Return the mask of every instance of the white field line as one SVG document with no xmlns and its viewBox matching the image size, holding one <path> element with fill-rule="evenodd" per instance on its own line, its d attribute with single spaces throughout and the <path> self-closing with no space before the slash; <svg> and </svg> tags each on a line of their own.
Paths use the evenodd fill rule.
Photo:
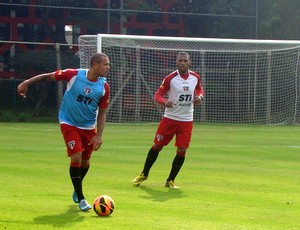
<svg viewBox="0 0 300 230">
<path fill-rule="evenodd" d="M 249 148 L 256 149 L 274 148 L 279 149 L 300 149 L 300 146 L 225 146 L 217 145 L 213 146 L 209 145 L 196 145 L 190 146 L 191 149 L 196 148 L 242 148 L 240 149 L 244 148 L 251 149 Z M 103 149 L 107 150 L 112 149 L 149 149 L 151 145 L 151 143 L 149 146 L 127 145 L 119 145 L 118 143 L 118 146 L 106 146 L 104 145 L 100 148 Z M 1 147 L 1 149 L 5 149 L 9 150 L 11 149 L 26 150 L 39 149 L 38 147 L 34 148 L 25 147 L 19 146 L 18 147 L 12 146 L 4 146 L 6 147 Z M 55 148 L 52 149 L 62 150 L 65 150 L 65 147 L 59 147 Z"/>
<path fill-rule="evenodd" d="M 265 146 L 261 145 L 263 146 L 256 146 L 258 145 L 253 146 L 249 146 L 243 145 L 245 146 L 240 145 L 236 145 L 234 146 L 230 145 L 226 146 L 222 145 L 213 145 L 215 146 L 209 145 L 192 145 L 191 148 L 210 148 L 214 147 L 215 149 L 215 147 L 226 148 L 286 148 L 290 149 L 288 148 L 295 149 L 293 148 L 297 149 L 300 148 L 300 146 L 275 146 L 269 145 Z"/>
<path fill-rule="evenodd" d="M 228 148 L 274 148 L 291 149 L 296 149 L 300 148 L 300 146 L 237 146 L 224 146 L 218 145 L 214 146 L 210 145 L 191 145 L 190 148 Z M 146 149 L 150 148 L 151 144 L 148 146 L 137 146 L 127 145 L 109 146 L 103 146 L 100 148 L 107 149 L 143 149 L 147 148 Z"/>
</svg>

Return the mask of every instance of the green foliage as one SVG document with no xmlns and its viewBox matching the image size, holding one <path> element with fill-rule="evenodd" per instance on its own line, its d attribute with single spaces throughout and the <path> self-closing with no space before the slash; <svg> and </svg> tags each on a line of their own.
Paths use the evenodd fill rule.
<svg viewBox="0 0 300 230">
<path fill-rule="evenodd" d="M 32 120 L 32 116 L 30 112 L 26 111 L 21 112 L 17 114 L 10 110 L 4 110 L 0 112 L 0 122 L 24 122 Z"/>
<path fill-rule="evenodd" d="M 2 110 L 0 113 L 0 121 L 3 122 L 8 122 L 15 121 L 17 120 L 15 114 L 14 115 L 13 111 L 9 110 Z"/>
<path fill-rule="evenodd" d="M 259 37 L 263 39 L 269 39 L 298 40 L 300 35 L 300 30 L 298 26 L 298 22 L 300 18 L 300 2 L 296 0 L 285 1 L 279 0 L 275 1 L 271 0 L 267 0 L 263 1 L 259 1 L 260 5 L 258 15 L 259 13 Z"/>
<path fill-rule="evenodd" d="M 55 51 L 53 50 L 44 51 L 40 51 L 30 50 L 32 51 L 25 52 L 21 52 L 17 53 L 14 57 L 11 58 L 11 68 L 14 68 L 17 74 L 24 78 L 29 77 L 31 77 L 32 73 L 37 73 L 50 72 L 55 70 L 56 68 L 56 60 Z"/>
<path fill-rule="evenodd" d="M 0 229 L 7 229 L 129 229 L 159 230 L 206 229 L 264 229 L 268 230 L 283 229 L 300 229 L 299 219 L 300 215 L 299 160 L 299 126 L 261 126 L 239 125 L 195 124 L 192 141 L 183 167 L 176 180 L 181 190 L 171 190 L 164 187 L 164 182 L 169 172 L 175 150 L 173 143 L 163 149 L 151 171 L 149 178 L 139 187 L 131 187 L 131 181 L 141 170 L 158 124 L 132 125 L 121 125 L 107 124 L 103 138 L 104 143 L 99 151 L 94 152 L 90 169 L 84 181 L 85 196 L 91 204 L 98 195 L 107 194 L 113 198 L 116 206 L 112 215 L 107 218 L 99 218 L 93 211 L 86 213 L 80 212 L 72 200 L 71 195 L 73 190 L 68 172 L 69 160 L 66 156 L 64 143 L 57 123 L 0 123 L 0 155 L 2 162 L 0 169 L 1 178 L 0 183 L 1 191 L 0 202 L 7 207 L 0 210 Z"/>
<path fill-rule="evenodd" d="M 26 111 L 20 110 L 19 110 L 15 112 L 11 110 L 6 110 L 0 111 L 0 122 L 50 122 L 57 121 L 57 111 L 55 110 L 50 109 L 46 108 L 38 108 L 40 109 L 24 110 Z"/>
<path fill-rule="evenodd" d="M 29 121 L 30 117 L 31 119 L 31 114 L 27 112 L 22 112 L 18 114 L 18 121 L 22 122 Z"/>
</svg>

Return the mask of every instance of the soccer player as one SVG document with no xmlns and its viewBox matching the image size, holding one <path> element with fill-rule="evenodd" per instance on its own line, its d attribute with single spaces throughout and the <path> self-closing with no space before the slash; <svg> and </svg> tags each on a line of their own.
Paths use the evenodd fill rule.
<svg viewBox="0 0 300 230">
<path fill-rule="evenodd" d="M 68 69 L 37 75 L 29 79 L 24 81 L 18 86 L 17 90 L 20 95 L 25 98 L 28 87 L 33 84 L 40 82 L 51 81 L 67 81 L 67 86 L 58 115 L 61 130 L 67 149 L 67 154 L 70 158 L 69 174 L 74 188 L 72 196 L 74 202 L 79 204 L 80 211 L 87 211 L 91 209 L 91 205 L 86 200 L 83 193 L 82 182 L 90 167 L 90 159 L 92 152 L 98 150 L 102 144 L 102 135 L 106 119 L 106 110 L 109 104 L 110 89 L 105 77 L 110 69 L 110 64 L 108 56 L 102 53 L 96 53 L 90 58 L 90 69 Z"/>
<path fill-rule="evenodd" d="M 176 136 L 176 140 L 175 145 L 177 149 L 175 157 L 173 161 L 170 173 L 165 183 L 165 187 L 174 188 L 179 188 L 174 181 L 184 162 L 187 150 L 189 146 L 192 134 L 194 105 L 199 105 L 203 99 L 203 89 L 201 85 L 201 80 L 199 75 L 189 69 L 191 63 L 190 56 L 187 52 L 179 52 L 176 61 L 177 70 L 166 76 L 155 94 L 154 98 L 156 102 L 165 106 L 164 116 L 160 122 L 156 132 L 153 145 L 150 149 L 146 158 L 143 170 L 132 182 L 134 186 L 139 186 L 142 182 L 148 178 L 149 172 L 156 160 L 160 151 Z"/>
</svg>

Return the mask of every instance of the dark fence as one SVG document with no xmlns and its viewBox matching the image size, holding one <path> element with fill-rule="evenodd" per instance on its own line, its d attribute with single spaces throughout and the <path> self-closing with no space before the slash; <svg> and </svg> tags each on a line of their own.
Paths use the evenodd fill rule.
<svg viewBox="0 0 300 230">
<path fill-rule="evenodd" d="M 2 69 L 0 69 L 0 120 L 4 121 L 46 119 L 51 120 L 55 119 L 64 89 L 64 84 L 60 82 L 47 83 L 43 83 L 30 86 L 26 100 L 17 95 L 17 85 L 24 80 L 41 73 L 51 72 L 57 69 L 74 68 L 79 68 L 80 65 L 79 60 L 78 53 L 70 50 L 66 45 L 50 43 L 32 43 L 20 42 L 0 41 L 0 47 L 5 45 L 11 47 L 4 54 L 8 53 L 11 54 L 13 49 L 13 55 L 5 65 L 2 62 Z M 30 47 L 32 48 L 40 46 L 40 50 L 35 50 L 29 49 L 25 50 L 24 47 Z M 23 49 L 19 49 L 20 45 Z"/>
</svg>

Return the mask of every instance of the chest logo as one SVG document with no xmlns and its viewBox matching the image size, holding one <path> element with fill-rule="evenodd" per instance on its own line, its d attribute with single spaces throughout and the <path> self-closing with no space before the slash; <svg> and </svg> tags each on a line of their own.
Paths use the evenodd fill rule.
<svg viewBox="0 0 300 230">
<path fill-rule="evenodd" d="M 92 89 L 86 87 L 85 86 L 84 91 L 87 96 L 90 92 L 91 94 Z"/>
<path fill-rule="evenodd" d="M 186 91 L 190 90 L 189 89 L 189 86 L 183 86 L 183 90 Z"/>
</svg>

